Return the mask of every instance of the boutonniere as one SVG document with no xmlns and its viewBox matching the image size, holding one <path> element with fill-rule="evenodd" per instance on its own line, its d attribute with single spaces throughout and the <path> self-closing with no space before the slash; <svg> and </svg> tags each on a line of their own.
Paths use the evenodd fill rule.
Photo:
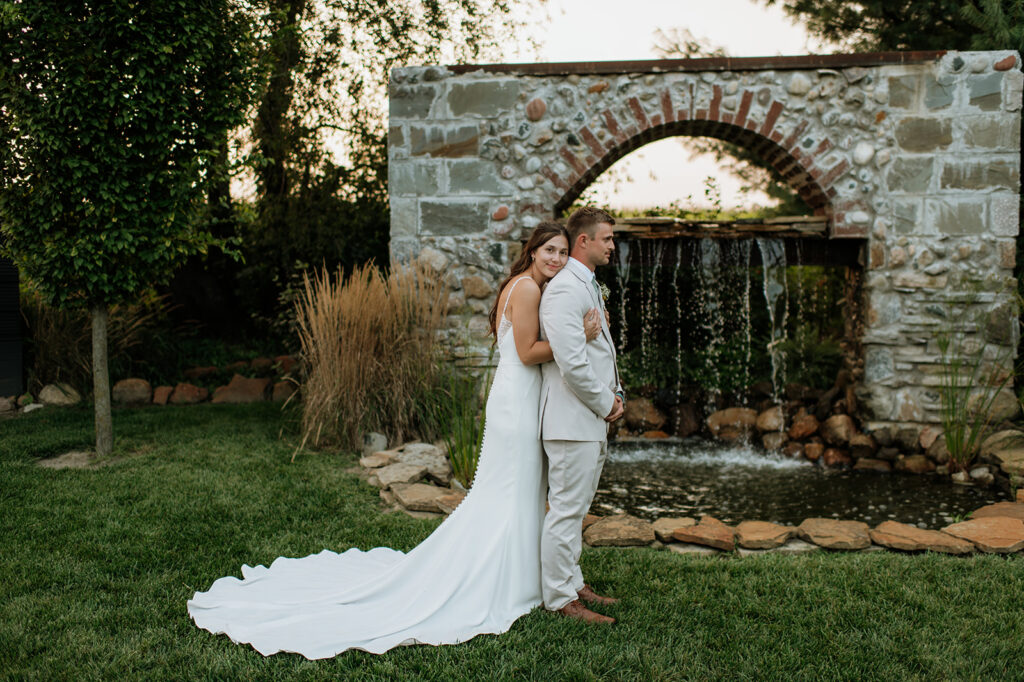
<svg viewBox="0 0 1024 682">
<path fill-rule="evenodd" d="M 609 300 L 610 294 L 610 290 L 608 286 L 602 282 L 598 282 L 599 287 L 603 301 L 606 302 Z"/>
</svg>

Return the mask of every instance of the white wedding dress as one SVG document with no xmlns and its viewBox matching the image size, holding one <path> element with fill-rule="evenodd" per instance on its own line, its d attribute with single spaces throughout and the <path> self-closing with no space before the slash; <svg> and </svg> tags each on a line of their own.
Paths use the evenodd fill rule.
<svg viewBox="0 0 1024 682">
<path fill-rule="evenodd" d="M 216 634 L 227 634 L 235 643 L 247 643 L 264 655 L 290 651 L 312 659 L 329 658 L 351 648 L 379 654 L 401 644 L 457 644 L 483 633 L 495 634 L 507 631 L 514 621 L 541 603 L 540 540 L 546 494 L 541 444 L 538 438 L 538 404 L 542 377 L 538 366 L 524 366 L 518 358 L 510 322 L 502 312 L 498 336 L 499 359 L 486 407 L 486 426 L 475 481 L 463 502 L 429 537 L 407 554 L 381 546 L 364 552 L 354 547 L 340 554 L 327 550 L 302 558 L 276 558 L 269 567 L 242 565 L 242 580 L 230 576 L 216 580 L 207 592 L 197 592 L 187 606 L 196 625 Z"/>
</svg>

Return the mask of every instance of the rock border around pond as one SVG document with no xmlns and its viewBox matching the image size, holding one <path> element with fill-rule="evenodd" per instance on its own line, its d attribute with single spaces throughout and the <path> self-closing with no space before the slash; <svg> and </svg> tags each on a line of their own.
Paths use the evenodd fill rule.
<svg viewBox="0 0 1024 682">
<path fill-rule="evenodd" d="M 583 521 L 583 541 L 591 547 L 662 547 L 679 554 L 753 556 L 767 553 L 798 554 L 811 551 L 862 552 L 868 551 L 935 552 L 961 556 L 977 553 L 1024 554 L 1024 489 L 1018 491 L 1015 502 L 993 503 L 974 511 L 970 519 L 949 525 L 940 530 L 929 530 L 891 520 L 872 528 L 860 521 L 808 517 L 798 527 L 751 519 L 733 526 L 713 517 L 663 517 L 651 522 L 625 513 L 600 517 L 589 513 Z M 380 434 L 368 434 L 356 472 L 380 490 L 380 496 L 388 511 L 402 511 L 416 518 L 441 518 L 453 512 L 467 494 L 452 476 L 444 445 L 413 442 L 390 449 L 375 449 L 387 443 Z"/>
</svg>

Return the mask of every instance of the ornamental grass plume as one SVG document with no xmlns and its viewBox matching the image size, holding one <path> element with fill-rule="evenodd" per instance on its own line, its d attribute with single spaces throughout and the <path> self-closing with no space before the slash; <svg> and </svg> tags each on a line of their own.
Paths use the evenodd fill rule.
<svg viewBox="0 0 1024 682">
<path fill-rule="evenodd" d="M 394 441 L 415 433 L 426 438 L 434 437 L 428 417 L 432 410 L 422 403 L 429 401 L 442 379 L 438 333 L 446 316 L 449 288 L 438 274 L 423 264 L 393 264 L 388 274 L 371 263 L 356 267 L 345 277 L 340 268 L 332 275 L 325 269 L 303 279 L 303 291 L 297 303 L 297 320 L 302 352 L 307 372 L 303 387 L 302 439 L 299 447 L 332 445 L 357 448 L 362 432 L 381 431 Z"/>
</svg>

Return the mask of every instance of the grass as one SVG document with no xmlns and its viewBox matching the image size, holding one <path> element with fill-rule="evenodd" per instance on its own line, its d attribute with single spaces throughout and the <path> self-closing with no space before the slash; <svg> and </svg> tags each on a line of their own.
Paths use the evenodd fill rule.
<svg viewBox="0 0 1024 682">
<path fill-rule="evenodd" d="M 437 522 L 379 513 L 377 491 L 345 471 L 355 460 L 350 454 L 303 455 L 289 463 L 299 428 L 275 406 L 188 406 L 115 411 L 119 459 L 98 469 L 53 471 L 34 466 L 38 459 L 90 446 L 90 409 L 45 409 L 0 425 L 0 679 L 164 679 L 573 680 L 766 679 L 1014 679 L 1024 667 L 1024 557 L 861 554 L 703 558 L 646 549 L 585 549 L 582 568 L 598 590 L 623 598 L 610 612 L 622 621 L 613 628 L 590 627 L 534 610 L 503 636 L 483 636 L 459 646 L 400 648 L 380 657 L 352 651 L 330 660 L 311 662 L 294 655 L 264 656 L 193 626 L 185 610 L 185 600 L 220 576 L 239 575 L 240 564 L 268 563 L 278 555 L 301 556 L 321 550 L 387 545 L 408 551 L 431 532 Z"/>
</svg>

